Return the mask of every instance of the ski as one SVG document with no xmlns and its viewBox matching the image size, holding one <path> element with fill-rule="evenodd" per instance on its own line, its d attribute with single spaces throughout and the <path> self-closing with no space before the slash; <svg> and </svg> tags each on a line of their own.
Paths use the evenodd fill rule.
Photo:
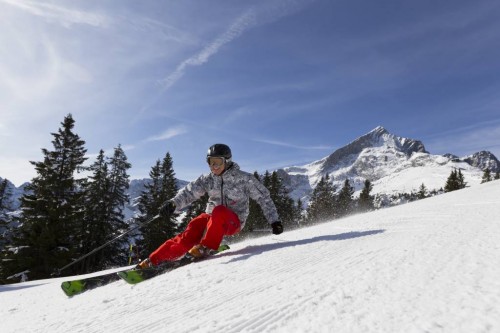
<svg viewBox="0 0 500 333">
<path fill-rule="evenodd" d="M 116 274 L 116 272 L 115 272 L 87 278 L 84 278 L 75 280 L 65 281 L 61 283 L 61 287 L 65 294 L 70 297 L 95 288 L 106 285 L 120 279 Z"/>
<path fill-rule="evenodd" d="M 119 277 L 125 281 L 130 284 L 136 284 L 142 282 L 146 280 L 170 271 L 190 264 L 196 262 L 202 261 L 211 257 L 212 256 L 229 249 L 229 245 L 223 244 L 216 250 L 211 253 L 208 257 L 202 258 L 195 258 L 188 254 L 178 260 L 164 263 L 156 267 L 149 268 L 143 269 L 132 269 L 128 270 L 120 271 L 116 273 Z"/>
<path fill-rule="evenodd" d="M 122 279 L 129 283 L 133 284 L 138 283 L 163 273 L 204 259 L 196 259 L 188 255 L 186 255 L 178 260 L 170 262 L 166 262 L 156 267 L 141 270 L 131 269 L 127 267 L 123 268 L 123 270 L 117 272 L 107 273 L 100 275 L 87 278 L 65 281 L 60 284 L 63 291 L 67 296 L 71 297 L 92 289 L 103 286 Z M 217 251 L 213 251 L 212 255 L 216 254 L 229 249 L 229 245 L 222 244 Z"/>
</svg>

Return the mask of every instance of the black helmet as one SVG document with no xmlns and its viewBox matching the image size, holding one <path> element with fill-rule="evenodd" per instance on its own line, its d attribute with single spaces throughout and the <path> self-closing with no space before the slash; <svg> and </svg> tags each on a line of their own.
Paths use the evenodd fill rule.
<svg viewBox="0 0 500 333">
<path fill-rule="evenodd" d="M 230 149 L 228 145 L 222 144 L 215 144 L 210 147 L 209 148 L 207 154 L 207 162 L 210 157 L 220 157 L 224 158 L 225 162 L 227 163 L 231 162 L 232 154 Z"/>
</svg>

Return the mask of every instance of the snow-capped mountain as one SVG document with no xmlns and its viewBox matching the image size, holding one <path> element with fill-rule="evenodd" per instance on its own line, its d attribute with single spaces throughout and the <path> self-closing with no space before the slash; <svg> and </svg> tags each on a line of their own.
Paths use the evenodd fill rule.
<svg viewBox="0 0 500 333">
<path fill-rule="evenodd" d="M 460 169 L 469 185 L 480 183 L 484 168 L 488 167 L 491 171 L 496 172 L 500 170 L 500 164 L 494 155 L 489 152 L 479 152 L 467 157 L 461 158 L 451 154 L 441 155 L 433 155 L 428 152 L 421 141 L 397 136 L 388 132 L 385 128 L 379 126 L 373 130 L 334 152 L 330 155 L 320 160 L 301 166 L 291 166 L 278 171 L 291 193 L 292 197 L 307 200 L 313 189 L 322 177 L 328 175 L 335 186 L 340 190 L 346 178 L 350 180 L 352 186 L 358 191 L 362 189 L 365 180 L 370 180 L 374 187 L 372 194 L 390 195 L 396 193 L 417 191 L 422 183 L 430 190 L 438 190 L 444 186 L 447 178 L 453 169 Z"/>
<path fill-rule="evenodd" d="M 473 166 L 484 170 L 488 169 L 493 172 L 500 172 L 500 162 L 491 152 L 487 151 L 482 151 L 466 157 L 462 159 L 464 161 Z"/>
<path fill-rule="evenodd" d="M 25 189 L 29 184 L 30 183 L 26 182 L 20 186 L 18 187 L 17 187 L 11 182 L 7 179 L 7 190 L 9 194 L 10 192 L 10 197 L 9 202 L 6 203 L 6 206 L 13 210 L 17 210 L 19 208 L 20 204 L 20 200 L 19 200 L 23 194 Z M 0 178 L 0 183 L 4 180 L 1 176 Z"/>
</svg>

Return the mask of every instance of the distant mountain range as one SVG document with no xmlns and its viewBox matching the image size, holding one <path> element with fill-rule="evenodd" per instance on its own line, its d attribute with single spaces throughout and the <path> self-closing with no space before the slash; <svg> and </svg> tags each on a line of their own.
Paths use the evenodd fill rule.
<svg viewBox="0 0 500 333">
<path fill-rule="evenodd" d="M 359 192 L 362 188 L 366 179 L 370 180 L 374 187 L 372 193 L 387 196 L 398 193 L 417 191 L 421 184 L 425 185 L 428 190 L 438 190 L 444 187 L 446 180 L 453 169 L 460 169 L 469 185 L 475 185 L 480 183 L 484 171 L 487 167 L 493 174 L 500 171 L 500 163 L 494 155 L 487 151 L 481 151 L 465 157 L 459 157 L 450 153 L 443 155 L 434 155 L 429 153 L 421 141 L 397 136 L 388 132 L 385 128 L 379 126 L 329 155 L 321 159 L 302 166 L 292 166 L 277 170 L 285 185 L 294 199 L 300 198 L 306 203 L 312 191 L 321 178 L 328 174 L 335 187 L 340 190 L 346 178 L 350 180 L 352 186 Z M 132 217 L 135 211 L 135 200 L 144 189 L 144 185 L 150 179 L 137 179 L 131 181 L 129 192 L 131 202 L 127 209 L 127 217 Z M 10 187 L 13 194 L 13 208 L 17 208 L 19 204 L 17 199 L 22 195 L 26 183 L 17 188 L 10 182 Z M 179 189 L 183 187 L 189 182 L 182 180 L 178 180 Z"/>
<path fill-rule="evenodd" d="M 280 175 L 291 192 L 292 197 L 307 200 L 309 195 L 320 179 L 328 174 L 334 185 L 339 189 L 343 186 L 345 179 L 349 179 L 357 192 L 363 188 L 365 179 L 371 180 L 374 188 L 372 194 L 383 194 L 387 195 L 404 192 L 408 193 L 418 190 L 422 183 L 430 190 L 438 190 L 444 187 L 446 180 L 453 169 L 460 169 L 469 185 L 479 184 L 486 168 L 494 173 L 500 170 L 500 163 L 494 155 L 486 151 L 477 152 L 472 155 L 459 158 L 454 154 L 433 155 L 428 152 L 421 141 L 397 136 L 388 132 L 385 128 L 379 126 L 371 131 L 322 159 L 302 166 L 293 166 L 278 170 Z"/>
</svg>

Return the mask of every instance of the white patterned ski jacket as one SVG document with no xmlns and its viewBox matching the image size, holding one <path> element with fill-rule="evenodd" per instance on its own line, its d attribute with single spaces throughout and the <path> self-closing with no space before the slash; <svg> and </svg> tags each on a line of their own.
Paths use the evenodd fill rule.
<svg viewBox="0 0 500 333">
<path fill-rule="evenodd" d="M 249 198 L 251 198 L 259 204 L 269 224 L 280 220 L 275 206 L 270 196 L 268 189 L 257 179 L 252 174 L 242 171 L 238 165 L 233 162 L 224 173 L 219 176 L 213 174 L 203 175 L 178 192 L 172 200 L 175 204 L 177 212 L 201 197 L 207 192 L 209 196 L 208 203 L 206 209 L 206 213 L 210 214 L 215 206 L 222 205 L 226 206 L 239 216 L 242 230 L 249 213 Z"/>
</svg>

